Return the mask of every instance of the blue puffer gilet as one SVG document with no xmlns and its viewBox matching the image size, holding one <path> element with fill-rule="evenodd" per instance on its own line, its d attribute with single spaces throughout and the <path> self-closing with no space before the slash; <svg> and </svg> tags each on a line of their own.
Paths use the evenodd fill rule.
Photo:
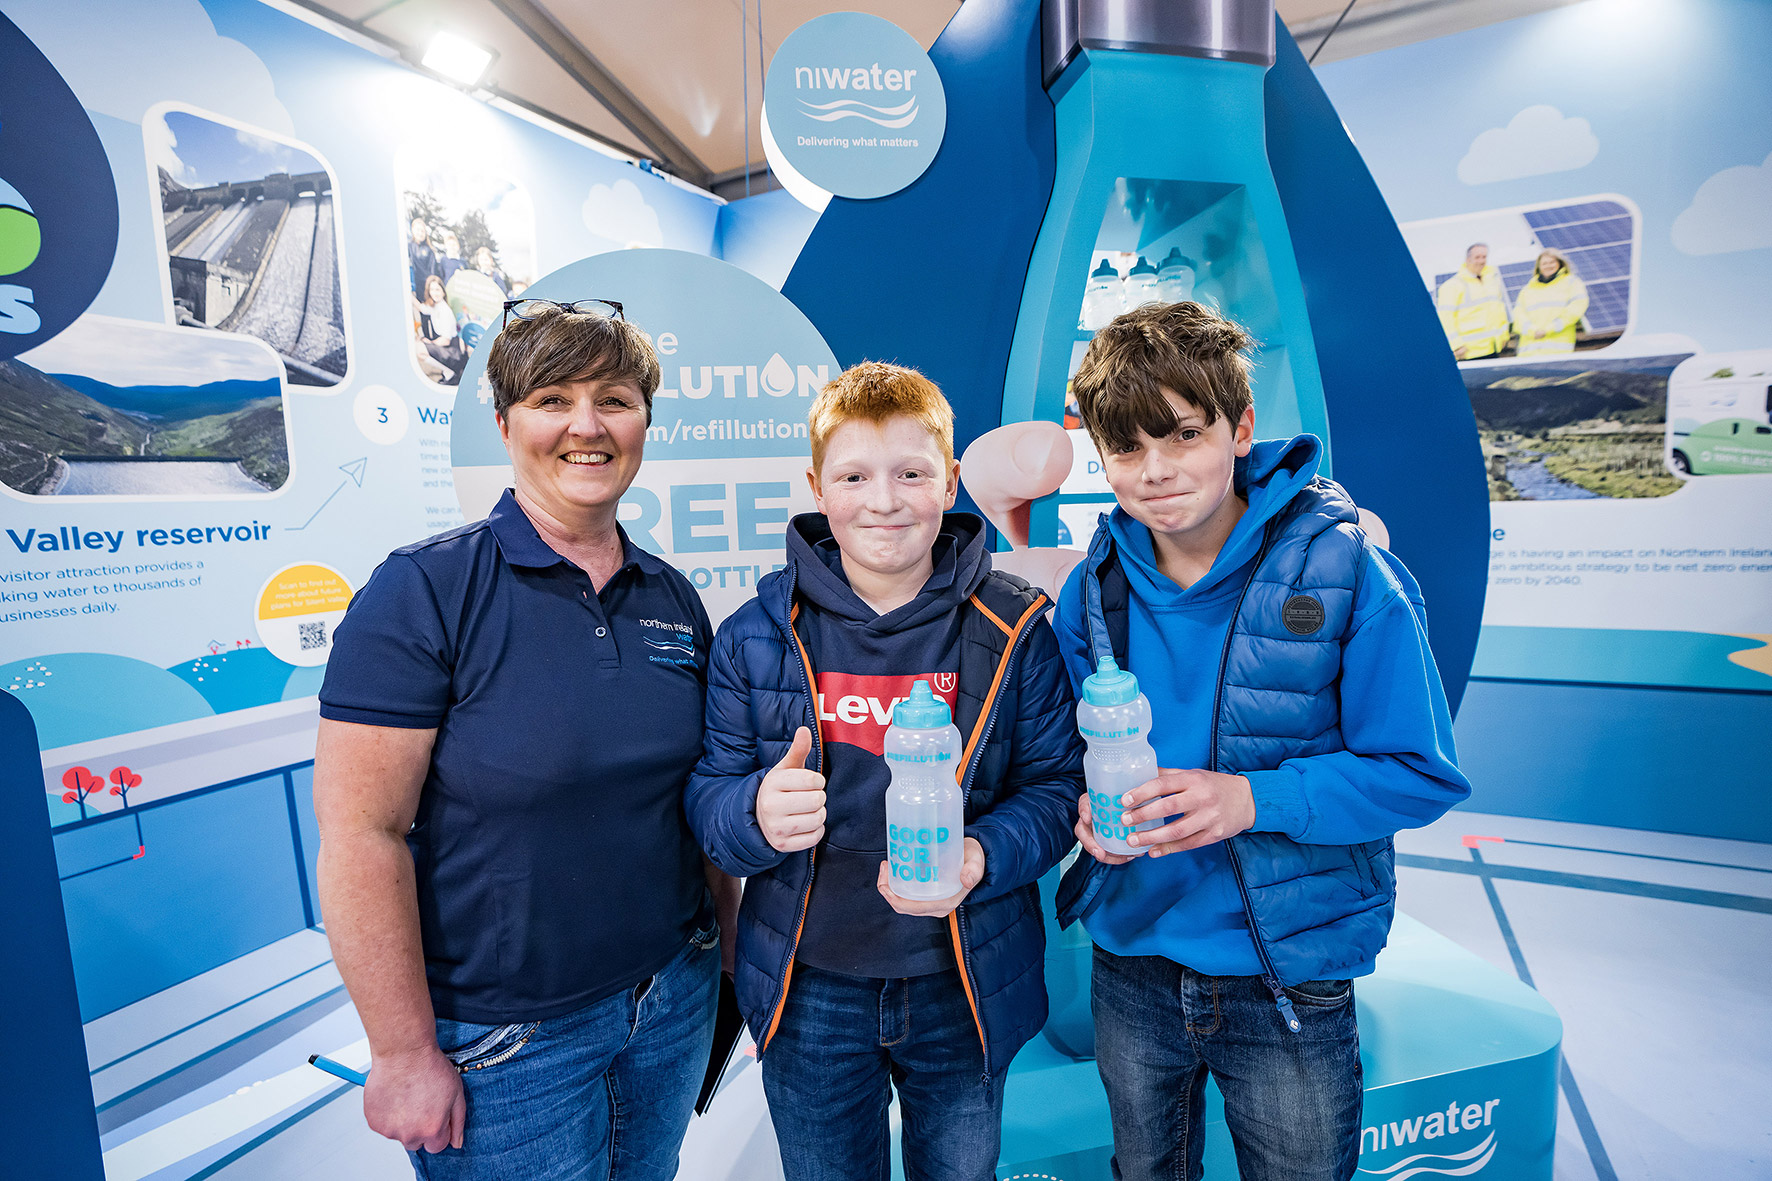
<svg viewBox="0 0 1772 1181">
<path fill-rule="evenodd" d="M 1073 846 L 1076 802 L 1082 791 L 1081 746 L 1074 724 L 1075 700 L 1044 611 L 1051 600 L 1015 576 L 992 570 L 972 596 L 991 613 L 969 603 L 963 610 L 955 723 L 969 746 L 964 780 L 966 835 L 977 838 L 986 852 L 986 874 L 948 923 L 991 1073 L 998 1074 L 1045 1022 L 1044 934 L 1037 880 Z M 755 796 L 764 773 L 785 755 L 799 726 L 817 729 L 817 712 L 793 624 L 795 567 L 790 565 L 759 580 L 757 596 L 722 625 L 711 656 L 704 752 L 685 793 L 685 807 L 692 829 L 715 866 L 747 879 L 740 916 L 735 983 L 739 1003 L 758 1047 L 765 1053 L 791 983 L 792 959 L 816 862 L 814 851 L 783 854 L 769 846 L 754 819 Z M 822 766 L 822 739 L 806 764 L 813 771 Z"/>
<path fill-rule="evenodd" d="M 1316 476 L 1267 524 L 1260 552 L 1237 608 L 1221 657 L 1209 770 L 1237 773 L 1275 769 L 1287 760 L 1343 750 L 1338 692 L 1342 647 L 1352 619 L 1356 579 L 1367 542 L 1351 500 L 1335 482 Z M 1346 975 L 1349 969 L 1370 963 L 1387 940 L 1395 904 L 1394 850 L 1390 838 L 1353 845 L 1303 844 L 1279 833 L 1251 831 L 1232 837 L 1227 845 L 1266 980 L 1283 1012 L 1289 1007 L 1279 986 Z M 1111 653 L 1123 668 L 1127 664 L 1128 584 L 1104 516 L 1085 559 L 1083 584 L 1092 660 Z M 1098 896 L 1107 866 L 1084 857 L 1066 874 L 1057 895 L 1061 925 L 1087 916 Z M 1322 624 L 1302 636 L 1287 628 L 1283 608 L 1298 595 L 1314 599 L 1322 610 Z"/>
</svg>

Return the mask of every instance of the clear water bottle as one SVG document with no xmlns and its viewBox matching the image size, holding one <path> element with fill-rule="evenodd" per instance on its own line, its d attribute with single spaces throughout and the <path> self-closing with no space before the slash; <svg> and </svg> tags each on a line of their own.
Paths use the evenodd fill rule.
<svg viewBox="0 0 1772 1181">
<path fill-rule="evenodd" d="M 948 705 L 933 695 L 927 681 L 917 680 L 909 697 L 897 705 L 884 737 L 884 756 L 892 777 L 886 793 L 889 874 L 893 891 L 905 899 L 930 900 L 948 898 L 959 891 L 963 858 L 964 820 L 963 799 L 956 777 L 962 746 L 959 731 L 952 723 Z"/>
<path fill-rule="evenodd" d="M 1140 255 L 1124 282 L 1125 302 L 1128 309 L 1159 301 L 1159 274 L 1157 268 Z"/>
<path fill-rule="evenodd" d="M 1118 272 L 1110 261 L 1104 259 L 1096 270 L 1090 274 L 1085 289 L 1082 307 L 1082 325 L 1088 331 L 1096 331 L 1104 327 L 1126 309 L 1123 284 Z"/>
<path fill-rule="evenodd" d="M 1131 828 L 1119 822 L 1125 809 L 1120 801 L 1125 792 L 1158 777 L 1157 757 L 1148 739 L 1151 717 L 1150 706 L 1134 674 L 1119 669 L 1112 656 L 1102 656 L 1096 672 L 1085 679 L 1077 712 L 1079 730 L 1087 745 L 1084 767 L 1095 837 L 1105 851 L 1124 856 L 1137 856 L 1148 852 L 1148 847 L 1128 845 L 1126 838 L 1132 831 L 1144 831 L 1161 826 L 1166 819 L 1152 819 Z"/>
<path fill-rule="evenodd" d="M 1158 298 L 1164 303 L 1176 303 L 1192 300 L 1196 271 L 1194 260 L 1182 254 L 1179 248 L 1175 246 L 1162 261 L 1157 271 Z"/>
</svg>

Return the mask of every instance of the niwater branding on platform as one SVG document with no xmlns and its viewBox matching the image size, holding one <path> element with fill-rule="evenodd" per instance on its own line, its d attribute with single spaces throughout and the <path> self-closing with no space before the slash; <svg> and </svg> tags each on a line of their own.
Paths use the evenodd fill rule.
<svg viewBox="0 0 1772 1181">
<path fill-rule="evenodd" d="M 1489 1166 L 1497 1151 L 1498 1141 L 1494 1123 L 1496 1109 L 1503 1101 L 1497 1097 L 1467 1103 L 1451 1102 L 1443 1111 L 1438 1109 L 1397 1120 L 1379 1119 L 1375 1125 L 1361 1128 L 1361 1175 L 1392 1181 L 1400 1181 L 1419 1176 L 1471 1176 Z M 1457 1137 L 1458 1143 L 1427 1147 L 1433 1142 Z"/>
<path fill-rule="evenodd" d="M 636 249 L 597 254 L 544 276 L 526 291 L 532 297 L 567 301 L 602 297 L 622 302 L 626 318 L 653 341 L 662 372 L 644 442 L 644 463 L 621 504 L 620 519 L 632 542 L 676 566 L 700 593 L 716 624 L 755 592 L 756 581 L 785 562 L 784 526 L 793 514 L 813 509 L 804 473 L 811 457 L 807 415 L 814 396 L 841 369 L 827 344 L 798 308 L 770 286 L 729 263 L 676 250 Z M 488 332 L 465 367 L 450 427 L 456 491 L 468 520 L 484 517 L 512 476 L 495 419 L 484 360 L 496 335 Z"/>
<path fill-rule="evenodd" d="M 947 703 L 951 712 L 956 707 L 957 677 L 951 673 L 920 673 L 900 675 L 863 675 L 819 670 L 816 680 L 817 705 L 822 737 L 827 741 L 844 742 L 864 749 L 877 756 L 883 755 L 885 731 L 892 721 L 894 705 L 910 697 L 916 680 L 929 681 L 933 695 Z"/>
<path fill-rule="evenodd" d="M 92 123 L 60 75 L 18 28 L 0 16 L 0 120 L 0 360 L 9 359 L 53 337 L 86 310 L 110 271 L 119 232 L 116 190 L 109 164 Z"/>
<path fill-rule="evenodd" d="M 791 166 L 812 183 L 841 197 L 876 198 L 901 190 L 919 178 L 933 160 L 945 132 L 946 104 L 941 79 L 926 53 L 909 34 L 882 18 L 845 11 L 814 18 L 791 33 L 774 55 L 765 84 L 765 114 L 775 145 Z"/>
</svg>

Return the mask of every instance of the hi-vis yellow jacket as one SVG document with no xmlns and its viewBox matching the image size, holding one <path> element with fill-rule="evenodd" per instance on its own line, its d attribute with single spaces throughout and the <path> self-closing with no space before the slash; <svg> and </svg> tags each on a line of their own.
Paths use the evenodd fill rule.
<svg viewBox="0 0 1772 1181">
<path fill-rule="evenodd" d="M 1455 350 L 1462 346 L 1467 350 L 1463 359 L 1470 360 L 1493 355 L 1505 347 L 1510 335 L 1510 323 L 1504 288 L 1497 267 L 1487 264 L 1479 277 L 1462 265 L 1439 289 L 1436 300 L 1440 319 L 1451 347 Z"/>
<path fill-rule="evenodd" d="M 1519 293 L 1514 307 L 1514 330 L 1519 336 L 1518 355 L 1569 352 L 1574 349 L 1578 326 L 1588 306 L 1589 299 L 1585 285 L 1566 266 L 1547 283 L 1535 272 L 1532 279 Z"/>
</svg>

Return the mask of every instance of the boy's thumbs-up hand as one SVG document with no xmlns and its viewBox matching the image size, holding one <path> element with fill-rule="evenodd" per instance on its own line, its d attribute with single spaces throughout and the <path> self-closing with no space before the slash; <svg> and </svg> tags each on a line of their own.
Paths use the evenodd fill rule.
<svg viewBox="0 0 1772 1181">
<path fill-rule="evenodd" d="M 781 852 L 793 852 L 813 847 L 823 838 L 825 821 L 825 776 L 805 768 L 812 746 L 812 731 L 803 726 L 798 728 L 787 754 L 764 777 L 756 796 L 755 811 L 760 830 L 771 846 Z"/>
</svg>

